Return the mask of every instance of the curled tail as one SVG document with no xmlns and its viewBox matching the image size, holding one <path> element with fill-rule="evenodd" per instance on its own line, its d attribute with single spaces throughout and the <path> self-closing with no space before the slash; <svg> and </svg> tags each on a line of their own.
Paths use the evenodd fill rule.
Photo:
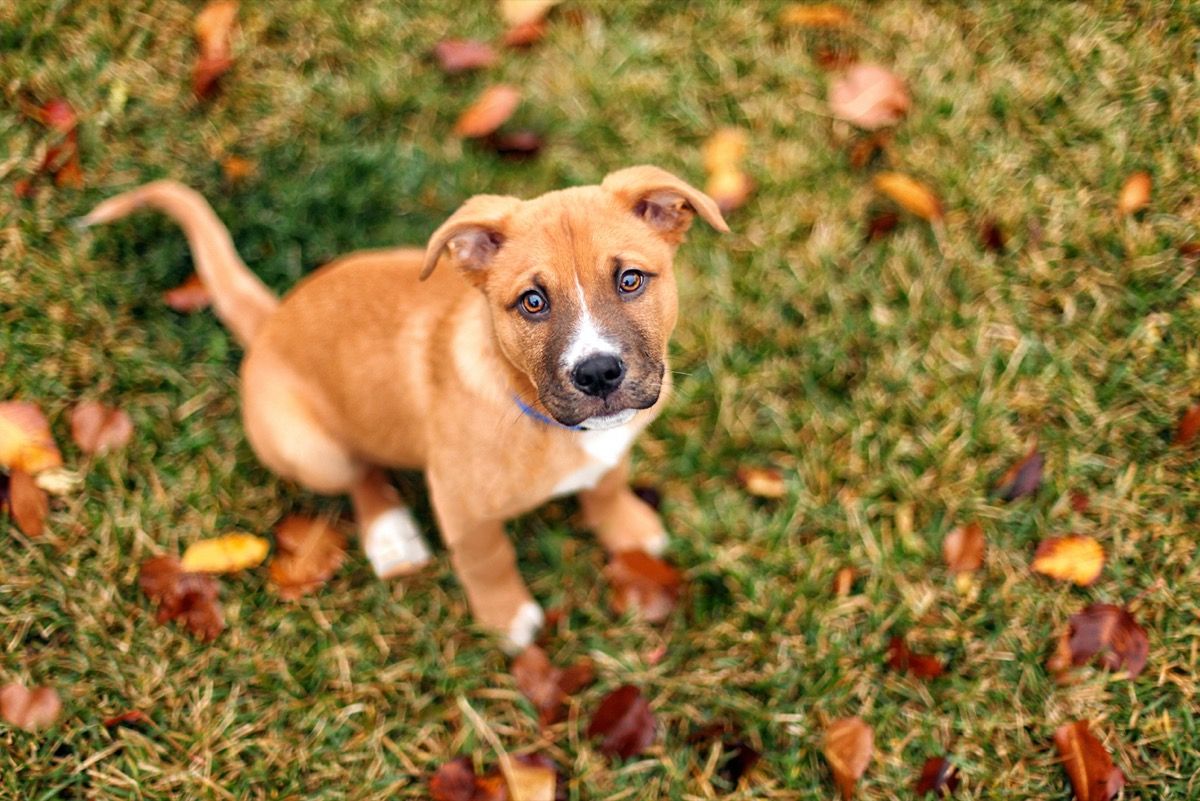
<svg viewBox="0 0 1200 801">
<path fill-rule="evenodd" d="M 271 292 L 243 263 L 237 253 L 229 233 L 205 199 L 195 190 L 173 181 L 165 180 L 150 183 L 103 201 L 78 222 L 85 226 L 117 220 L 143 207 L 159 210 L 177 222 L 185 232 L 199 277 L 212 296 L 215 313 L 245 346 L 251 342 L 260 326 L 276 309 L 279 301 Z"/>
</svg>

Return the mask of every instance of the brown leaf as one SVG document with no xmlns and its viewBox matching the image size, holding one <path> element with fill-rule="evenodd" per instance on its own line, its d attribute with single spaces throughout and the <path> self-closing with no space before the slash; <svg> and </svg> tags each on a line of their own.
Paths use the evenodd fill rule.
<svg viewBox="0 0 1200 801">
<path fill-rule="evenodd" d="M 33 474 L 62 465 L 61 455 L 50 432 L 48 421 L 36 405 L 28 402 L 11 401 L 0 403 L 0 467 L 27 472 Z"/>
<path fill-rule="evenodd" d="M 101 724 L 106 728 L 110 729 L 122 726 L 134 727 L 138 727 L 151 724 L 152 722 L 146 714 L 138 710 L 131 710 L 106 719 Z"/>
<path fill-rule="evenodd" d="M 132 437 L 133 431 L 132 423 L 127 413 L 118 408 L 105 406 L 95 401 L 87 401 L 77 405 L 73 410 L 71 416 L 72 439 L 85 454 L 100 454 L 124 447 Z"/>
<path fill-rule="evenodd" d="M 1125 608 L 1110 604 L 1092 604 L 1070 618 L 1068 629 L 1058 641 L 1056 650 L 1048 662 L 1048 667 L 1052 673 L 1062 674 L 1072 667 L 1077 667 L 1096 659 L 1101 668 L 1116 671 L 1124 668 L 1132 679 L 1144 670 L 1148 655 L 1148 639 L 1145 631 Z"/>
<path fill-rule="evenodd" d="M 1176 445 L 1185 445 L 1192 441 L 1200 430 L 1200 403 L 1197 403 L 1188 409 L 1181 417 L 1173 442 Z"/>
<path fill-rule="evenodd" d="M 35 482 L 32 476 L 22 470 L 16 469 L 8 476 L 7 503 L 11 516 L 19 529 L 28 537 L 39 537 L 44 531 L 45 520 L 49 510 L 48 496 Z"/>
<path fill-rule="evenodd" d="M 463 756 L 452 760 L 440 766 L 430 779 L 429 786 L 431 798 L 435 801 L 475 801 L 477 780 L 471 758 Z"/>
<path fill-rule="evenodd" d="M 295 599 L 314 590 L 333 576 L 340 567 L 345 557 L 345 539 L 327 520 L 290 516 L 279 523 L 275 530 L 276 551 L 270 563 L 269 572 L 280 596 L 286 599 Z"/>
<path fill-rule="evenodd" d="M 554 801 L 557 782 L 556 772 L 552 765 L 547 765 L 515 758 L 501 758 L 501 768 L 508 791 L 508 801 Z"/>
<path fill-rule="evenodd" d="M 522 96 L 520 90 L 513 86 L 505 84 L 498 84 L 490 87 L 483 92 L 477 100 L 462 113 L 455 125 L 454 132 L 457 136 L 469 138 L 483 138 L 494 132 L 515 113 Z"/>
<path fill-rule="evenodd" d="M 924 764 L 915 788 L 918 795 L 934 794 L 940 797 L 948 797 L 956 790 L 960 782 L 957 769 L 945 756 L 929 758 Z"/>
<path fill-rule="evenodd" d="M 224 618 L 218 599 L 218 584 L 212 576 L 182 571 L 177 559 L 168 555 L 149 559 L 142 564 L 139 575 L 139 584 L 143 592 L 152 600 L 160 605 L 155 619 L 161 624 L 173 620 L 179 620 L 196 636 L 206 641 L 214 640 L 224 628 Z"/>
<path fill-rule="evenodd" d="M 163 299 L 167 306 L 173 310 L 182 313 L 190 313 L 210 306 L 212 301 L 209 291 L 197 274 L 193 273 L 182 284 L 163 293 Z"/>
<path fill-rule="evenodd" d="M 877 131 L 865 136 L 856 137 L 851 144 L 849 151 L 849 163 L 852 168 L 858 170 L 864 169 L 883 156 L 892 139 L 892 132 L 886 131 Z"/>
<path fill-rule="evenodd" d="M 1004 501 L 1008 502 L 1036 494 L 1041 484 L 1044 466 L 1044 456 L 1037 450 L 1036 443 L 1025 456 L 1015 464 L 1000 478 L 994 492 Z"/>
<path fill-rule="evenodd" d="M 1179 245 L 1177 249 L 1179 254 L 1186 258 L 1192 258 L 1200 256 L 1200 241 L 1189 241 Z"/>
<path fill-rule="evenodd" d="M 852 14 L 840 6 L 829 3 L 819 3 L 817 4 L 797 4 L 786 6 L 780 16 L 780 21 L 783 25 L 808 28 L 838 28 L 851 27 L 856 23 Z"/>
<path fill-rule="evenodd" d="M 911 106 L 911 98 L 904 82 L 890 71 L 879 65 L 859 63 L 849 67 L 844 74 L 834 79 L 829 88 L 828 102 L 832 115 L 868 131 L 895 125 L 906 116 Z"/>
<path fill-rule="evenodd" d="M 944 213 L 940 200 L 929 186 L 904 174 L 896 172 L 882 172 L 877 174 L 873 180 L 873 184 L 878 191 L 891 199 L 907 211 L 931 222 L 942 220 Z"/>
<path fill-rule="evenodd" d="M 843 799 L 852 799 L 858 781 L 865 772 L 873 756 L 873 730 L 858 717 L 852 717 L 838 720 L 831 724 L 825 733 L 824 754 L 831 767 L 835 780 Z"/>
<path fill-rule="evenodd" d="M 547 30 L 547 24 L 543 21 L 535 21 L 512 27 L 506 30 L 502 39 L 504 45 L 511 48 L 520 48 L 531 47 L 543 38 Z"/>
<path fill-rule="evenodd" d="M 980 241 L 986 249 L 994 253 L 1001 254 L 1006 253 L 1006 239 L 1003 231 L 996 219 L 990 218 L 985 219 L 980 228 Z"/>
<path fill-rule="evenodd" d="M 938 658 L 931 656 L 911 652 L 904 638 L 899 636 L 893 636 L 889 643 L 887 660 L 889 667 L 898 672 L 905 673 L 911 673 L 918 678 L 927 680 L 939 677 L 944 673 L 944 666 Z"/>
<path fill-rule="evenodd" d="M 639 690 L 631 685 L 624 685 L 605 696 L 601 701 L 587 729 L 587 738 L 601 738 L 598 749 L 609 756 L 627 759 L 640 754 L 655 741 L 657 730 L 656 721 L 647 701 Z"/>
<path fill-rule="evenodd" d="M 514 659 L 511 669 L 518 688 L 532 702 L 539 713 L 539 720 L 543 726 L 552 724 L 562 719 L 567 697 L 594 682 L 594 667 L 590 660 L 583 660 L 565 670 L 554 667 L 541 647 L 534 645 L 529 647 Z"/>
<path fill-rule="evenodd" d="M 762 467 L 739 467 L 736 474 L 737 479 L 749 495 L 770 499 L 779 499 L 784 497 L 786 493 L 786 486 L 782 472 L 776 468 Z"/>
<path fill-rule="evenodd" d="M 544 143 L 542 137 L 536 132 L 529 130 L 520 130 L 506 133 L 497 132 L 490 135 L 486 138 L 486 142 L 497 154 L 510 159 L 527 159 L 538 155 Z"/>
<path fill-rule="evenodd" d="M 1082 514 L 1086 513 L 1090 505 L 1090 499 L 1088 495 L 1085 491 L 1075 489 L 1070 491 L 1070 507 L 1077 513 Z"/>
<path fill-rule="evenodd" d="M 1089 536 L 1073 534 L 1068 536 L 1048 538 L 1039 543 L 1032 565 L 1033 571 L 1058 579 L 1071 581 L 1080 586 L 1087 586 L 1095 582 L 1102 571 L 1105 560 L 1104 550 L 1096 540 Z"/>
<path fill-rule="evenodd" d="M 472 70 L 484 69 L 493 66 L 498 58 L 496 51 L 489 44 L 477 40 L 447 39 L 440 42 L 435 46 L 433 54 L 441 69 L 448 74 L 457 74 Z"/>
<path fill-rule="evenodd" d="M 640 551 L 626 551 L 615 554 L 604 572 L 611 585 L 610 605 L 616 614 L 621 615 L 633 608 L 641 619 L 651 623 L 658 623 L 666 619 L 677 605 L 682 589 L 682 576 L 674 567 L 662 560 Z"/>
<path fill-rule="evenodd" d="M 199 13 L 194 22 L 194 32 L 197 39 L 199 52 L 193 69 L 192 80 L 193 93 L 199 99 L 205 99 L 215 94 L 220 78 L 233 66 L 232 47 L 232 34 L 238 8 L 236 0 L 210 0 Z"/>
<path fill-rule="evenodd" d="M 257 171 L 257 165 L 254 161 L 235 155 L 231 155 L 224 158 L 221 163 L 222 173 L 226 181 L 232 184 L 237 184 L 253 176 Z"/>
<path fill-rule="evenodd" d="M 883 212 L 874 216 L 869 220 L 866 238 L 867 242 L 875 241 L 883 238 L 896 229 L 899 223 L 900 219 L 899 215 L 894 212 Z"/>
<path fill-rule="evenodd" d="M 834 594 L 839 597 L 846 597 L 852 592 L 853 586 L 856 576 L 856 571 L 851 567 L 847 567 L 840 568 L 835 575 L 833 586 Z"/>
<path fill-rule="evenodd" d="M 843 70 L 858 62 L 858 51 L 853 45 L 843 42 L 819 46 L 814 56 L 817 66 L 826 71 L 831 72 Z"/>
<path fill-rule="evenodd" d="M 1126 216 L 1136 213 L 1149 205 L 1151 197 L 1152 179 L 1149 173 L 1144 171 L 1140 171 L 1132 174 L 1128 177 L 1123 185 L 1118 198 L 1117 208 L 1119 215 Z"/>
<path fill-rule="evenodd" d="M 946 535 L 942 544 L 943 558 L 951 571 L 957 573 L 974 571 L 982 567 L 986 545 L 984 533 L 981 525 L 975 520 L 963 526 L 959 526 Z"/>
<path fill-rule="evenodd" d="M 539 22 L 545 18 L 553 7 L 559 4 L 562 0 L 500 0 L 499 9 L 502 19 L 509 28 Z"/>
<path fill-rule="evenodd" d="M 17 182 L 16 190 L 19 197 L 29 197 L 32 193 L 34 186 L 42 174 L 52 175 L 56 186 L 78 188 L 83 186 L 83 175 L 79 160 L 77 127 L 79 118 L 68 101 L 58 97 L 33 110 L 31 116 L 50 129 L 56 138 L 48 147 L 38 168 L 32 176 Z"/>
<path fill-rule="evenodd" d="M 1090 731 L 1088 721 L 1082 720 L 1062 725 L 1054 732 L 1054 741 L 1073 789 L 1076 801 L 1110 801 L 1125 784 L 1125 776 L 1113 763 L 1109 754 L 1102 744 Z"/>
<path fill-rule="evenodd" d="M 56 691 L 50 687 L 42 686 L 29 689 L 20 684 L 13 683 L 0 687 L 0 719 L 13 726 L 32 732 L 52 725 L 61 714 L 62 704 Z"/>
</svg>

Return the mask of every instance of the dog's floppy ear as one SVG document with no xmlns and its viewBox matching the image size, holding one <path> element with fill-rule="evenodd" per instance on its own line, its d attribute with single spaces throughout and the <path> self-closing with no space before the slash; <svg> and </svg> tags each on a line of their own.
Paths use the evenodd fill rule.
<svg viewBox="0 0 1200 801">
<path fill-rule="evenodd" d="M 666 171 L 654 166 L 643 165 L 623 169 L 607 175 L 600 187 L 607 191 L 634 214 L 641 218 L 673 244 L 678 244 L 690 226 L 694 214 L 698 214 L 716 230 L 727 233 L 729 229 L 715 201 L 707 195 Z"/>
<path fill-rule="evenodd" d="M 432 272 L 447 249 L 450 257 L 464 272 L 477 274 L 486 269 L 507 238 L 508 218 L 521 201 L 512 196 L 478 195 L 469 199 L 434 232 L 427 246 L 420 278 L 424 281 Z"/>
</svg>

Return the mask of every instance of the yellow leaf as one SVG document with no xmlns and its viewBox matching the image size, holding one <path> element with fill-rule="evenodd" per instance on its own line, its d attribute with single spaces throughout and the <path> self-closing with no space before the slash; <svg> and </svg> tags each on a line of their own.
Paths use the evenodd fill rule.
<svg viewBox="0 0 1200 801">
<path fill-rule="evenodd" d="M 848 27 L 854 25 L 854 18 L 849 11 L 835 4 L 820 3 L 818 4 L 797 4 L 786 7 L 779 18 L 784 25 L 815 28 L 822 27 Z"/>
<path fill-rule="evenodd" d="M 62 463 L 61 455 L 52 437 L 46 417 L 34 403 L 12 401 L 0 403 L 0 466 L 12 470 L 22 470 L 32 475 L 46 469 L 60 467 Z"/>
<path fill-rule="evenodd" d="M 1148 172 L 1141 171 L 1134 173 L 1127 178 L 1123 186 L 1118 199 L 1118 213 L 1123 216 L 1128 216 L 1148 206 L 1151 199 L 1152 179 Z"/>
<path fill-rule="evenodd" d="M 747 147 L 747 138 L 744 131 L 734 128 L 722 128 L 713 133 L 706 141 L 702 148 L 702 155 L 706 169 L 710 174 L 738 168 L 746 153 Z"/>
<path fill-rule="evenodd" d="M 554 771 L 549 768 L 538 765 L 526 764 L 505 755 L 501 759 L 500 763 L 511 801 L 554 801 L 556 786 L 556 776 Z"/>
<path fill-rule="evenodd" d="M 183 554 L 181 561 L 181 568 L 187 572 L 214 573 L 231 573 L 261 564 L 266 557 L 269 549 L 268 540 L 244 533 L 235 533 L 216 538 L 198 541 L 190 545 Z"/>
<path fill-rule="evenodd" d="M 1095 539 L 1084 535 L 1069 535 L 1064 537 L 1046 539 L 1039 544 L 1032 565 L 1034 571 L 1058 579 L 1071 581 L 1080 586 L 1086 586 L 1094 582 L 1101 573 L 1105 559 L 1103 548 Z"/>
<path fill-rule="evenodd" d="M 890 198 L 906 210 L 929 221 L 937 221 L 942 219 L 943 211 L 940 201 L 930 187 L 904 174 L 895 172 L 882 172 L 875 176 L 874 185 L 877 190 Z"/>
</svg>

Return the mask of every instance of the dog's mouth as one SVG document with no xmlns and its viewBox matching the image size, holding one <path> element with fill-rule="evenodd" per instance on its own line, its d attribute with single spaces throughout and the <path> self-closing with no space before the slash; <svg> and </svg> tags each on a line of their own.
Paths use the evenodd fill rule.
<svg viewBox="0 0 1200 801">
<path fill-rule="evenodd" d="M 542 404 L 553 419 L 565 427 L 591 431 L 608 430 L 627 424 L 636 416 L 637 412 L 651 407 L 658 401 L 659 391 L 656 386 L 653 391 L 638 393 L 633 397 L 620 393 L 623 397 L 619 399 L 615 395 L 605 400 L 584 404 L 579 403 L 577 399 L 562 399 L 551 396 L 542 396 Z"/>
<path fill-rule="evenodd" d="M 579 428 L 589 431 L 599 431 L 617 428 L 631 421 L 636 414 L 638 410 L 630 408 L 614 414 L 593 416 L 578 423 Z"/>
</svg>

